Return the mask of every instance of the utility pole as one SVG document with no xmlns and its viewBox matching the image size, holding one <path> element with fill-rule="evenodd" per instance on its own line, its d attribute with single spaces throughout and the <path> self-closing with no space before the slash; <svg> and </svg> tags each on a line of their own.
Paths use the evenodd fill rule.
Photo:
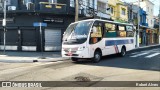
<svg viewBox="0 0 160 90">
<path fill-rule="evenodd" d="M 160 0 L 159 1 L 159 34 L 158 32 L 159 40 L 159 45 L 160 43 Z"/>
<path fill-rule="evenodd" d="M 79 18 L 79 0 L 74 0 L 76 1 L 75 4 L 75 21 L 78 21 L 79 20 L 78 16 Z"/>
<path fill-rule="evenodd" d="M 139 28 L 140 16 L 140 0 L 138 0 L 138 25 L 137 29 L 136 42 L 136 48 L 139 48 Z"/>
<path fill-rule="evenodd" d="M 4 3 L 3 7 L 4 17 L 2 25 L 4 28 L 4 53 L 5 55 L 6 45 L 6 0 L 4 0 L 4 1 L 3 5 Z"/>
</svg>

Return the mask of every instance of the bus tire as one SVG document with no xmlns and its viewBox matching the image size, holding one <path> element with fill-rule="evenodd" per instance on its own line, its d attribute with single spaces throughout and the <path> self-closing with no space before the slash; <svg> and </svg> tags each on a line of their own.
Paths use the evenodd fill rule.
<svg viewBox="0 0 160 90">
<path fill-rule="evenodd" d="M 125 47 L 122 47 L 120 54 L 121 57 L 124 57 L 126 55 L 126 51 Z"/>
<path fill-rule="evenodd" d="M 101 59 L 102 55 L 100 51 L 98 50 L 96 50 L 94 54 L 94 56 L 92 60 L 94 63 L 98 63 Z"/>
<path fill-rule="evenodd" d="M 78 58 L 73 58 L 72 56 L 71 60 L 75 62 L 79 61 L 78 60 Z"/>
</svg>

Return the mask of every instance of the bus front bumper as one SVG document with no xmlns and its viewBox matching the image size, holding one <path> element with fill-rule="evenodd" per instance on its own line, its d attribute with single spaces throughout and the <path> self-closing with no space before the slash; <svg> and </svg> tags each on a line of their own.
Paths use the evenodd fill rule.
<svg viewBox="0 0 160 90">
<path fill-rule="evenodd" d="M 62 53 L 62 57 L 67 57 L 72 58 L 70 57 L 79 58 L 91 58 L 89 55 L 88 51 L 89 50 L 85 49 L 81 51 L 69 51 L 71 52 L 63 50 L 62 49 L 61 55 Z"/>
</svg>

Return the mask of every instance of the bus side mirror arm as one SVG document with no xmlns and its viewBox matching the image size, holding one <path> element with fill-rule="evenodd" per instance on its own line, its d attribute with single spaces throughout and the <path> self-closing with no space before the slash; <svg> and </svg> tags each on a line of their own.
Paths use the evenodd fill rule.
<svg viewBox="0 0 160 90">
<path fill-rule="evenodd" d="M 63 34 L 64 37 L 65 33 L 65 31 Z"/>
<path fill-rule="evenodd" d="M 92 34 L 93 32 L 93 28 L 90 33 Z"/>
</svg>

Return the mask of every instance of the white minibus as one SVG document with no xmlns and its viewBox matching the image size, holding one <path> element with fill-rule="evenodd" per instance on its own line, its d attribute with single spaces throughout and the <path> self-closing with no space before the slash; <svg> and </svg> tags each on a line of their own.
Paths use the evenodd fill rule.
<svg viewBox="0 0 160 90">
<path fill-rule="evenodd" d="M 97 19 L 90 19 L 88 20 L 84 20 L 76 22 L 70 24 L 66 30 L 63 36 L 62 49 L 61 54 L 62 52 L 62 57 L 69 57 L 74 61 L 78 61 L 78 59 L 84 58 L 86 59 L 91 58 L 93 62 L 98 62 L 100 61 L 102 56 L 114 54 L 118 54 L 121 56 L 125 56 L 126 52 L 135 48 L 135 30 L 133 24 L 121 23 L 113 21 Z"/>
</svg>

